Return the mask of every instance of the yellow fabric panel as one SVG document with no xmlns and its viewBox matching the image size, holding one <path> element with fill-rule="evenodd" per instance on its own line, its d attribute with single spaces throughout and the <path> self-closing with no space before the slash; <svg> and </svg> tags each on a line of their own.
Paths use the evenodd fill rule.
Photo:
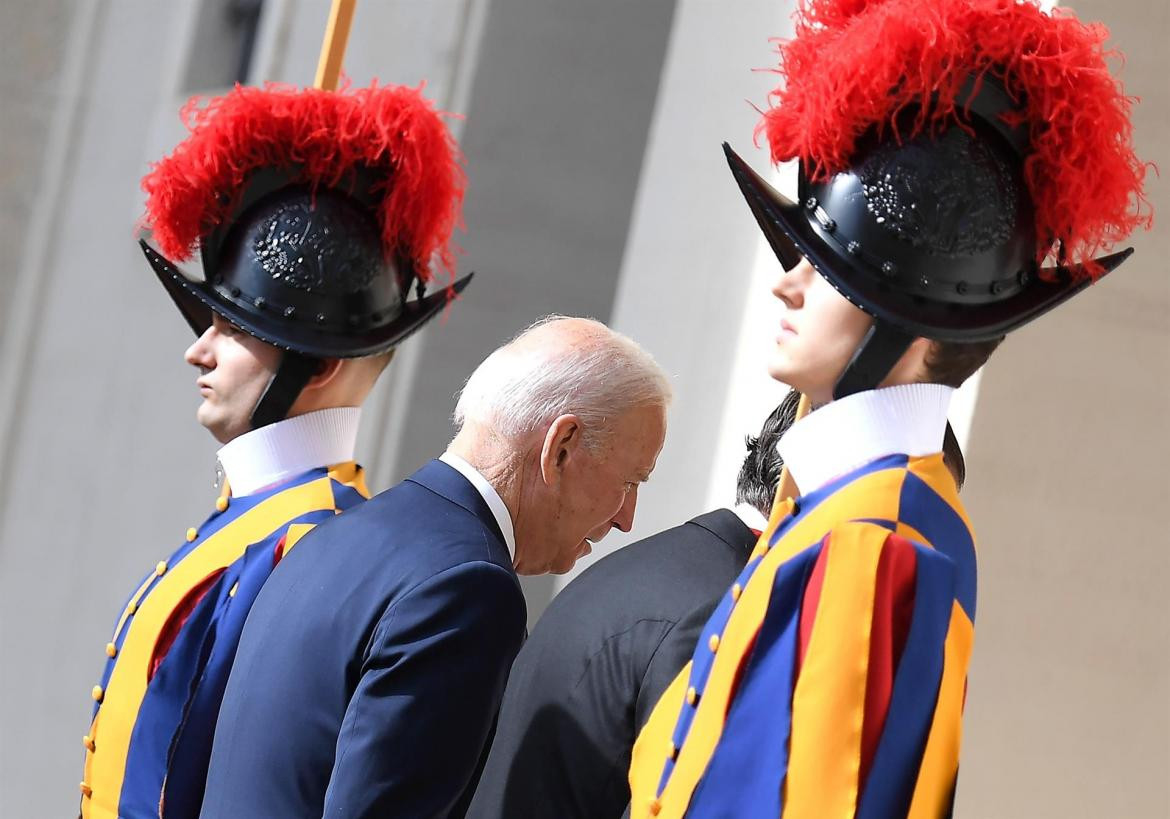
<svg viewBox="0 0 1170 819">
<path fill-rule="evenodd" d="M 961 722 L 967 674 L 974 638 L 974 627 L 957 601 L 953 605 L 949 628 L 944 647 L 944 667 L 936 706 L 909 813 L 907 819 L 933 819 L 944 814 L 950 798 L 952 786 L 958 770 L 961 735 Z"/>
<path fill-rule="evenodd" d="M 832 528 L 824 579 L 808 647 L 793 696 L 791 738 L 784 815 L 786 819 L 850 819 L 856 812 L 873 606 L 878 562 L 890 531 L 873 524 L 845 524 Z"/>
<path fill-rule="evenodd" d="M 943 455 L 939 453 L 934 455 L 912 458 L 908 461 L 907 470 L 923 480 L 958 514 L 969 531 L 974 532 L 973 526 L 959 497 L 959 491 L 952 475 L 943 462 Z"/>
<path fill-rule="evenodd" d="M 286 530 L 284 547 L 282 557 L 288 555 L 289 553 L 302 537 L 314 528 L 313 524 L 298 523 L 290 525 Z"/>
<path fill-rule="evenodd" d="M 689 660 L 660 698 L 634 744 L 631 757 L 630 780 L 631 794 L 647 794 L 645 799 L 631 802 L 631 819 L 648 819 L 651 802 L 655 795 L 662 772 L 664 761 L 672 754 L 671 739 L 676 721 L 684 700 L 693 663 Z"/>
<path fill-rule="evenodd" d="M 767 551 L 773 535 L 776 530 L 791 514 L 795 504 L 792 499 L 780 499 L 778 495 L 773 505 L 768 522 L 757 541 L 755 548 L 750 556 L 749 561 L 762 555 Z"/>
<path fill-rule="evenodd" d="M 901 521 L 896 521 L 895 534 L 901 537 L 924 546 L 931 546 L 926 538 L 915 528 Z"/>
<path fill-rule="evenodd" d="M 896 519 L 904 469 L 896 468 L 872 473 L 843 487 L 808 513 L 771 549 L 767 549 L 767 537 L 782 522 L 773 517 L 754 554 L 766 553 L 747 584 L 729 619 L 719 650 L 676 765 L 661 798 L 662 809 L 658 817 L 675 817 L 683 815 L 721 734 L 733 683 L 764 618 L 776 573 L 782 563 L 820 541 L 833 525 L 844 517 Z M 666 747 L 679 713 L 675 703 L 666 706 L 662 699 L 655 707 L 655 712 L 665 707 L 672 710 L 667 718 L 649 722 L 643 733 L 653 725 L 667 725 L 665 738 L 652 738 L 646 747 Z M 653 782 L 655 789 L 665 760 L 644 758 L 637 764 L 650 766 L 653 773 L 631 772 L 631 782 Z M 636 803 L 647 804 L 655 797 L 652 791 L 631 793 Z"/>
<path fill-rule="evenodd" d="M 87 754 L 87 782 L 93 789 L 92 797 L 82 801 L 86 817 L 116 816 L 122 781 L 133 726 L 147 686 L 148 668 L 159 634 L 176 606 L 202 580 L 238 559 L 248 545 L 262 540 L 286 522 L 308 512 L 334 508 L 334 499 L 330 478 L 325 477 L 276 493 L 209 537 L 159 579 L 157 584 L 141 602 L 120 651 L 99 710 L 102 716 L 101 735 L 91 734 L 98 746 L 97 752 Z"/>
<path fill-rule="evenodd" d="M 330 466 L 328 470 L 329 477 L 338 482 L 352 487 L 365 498 L 369 498 L 370 494 L 365 481 L 365 472 L 355 461 L 350 461 Z"/>
</svg>

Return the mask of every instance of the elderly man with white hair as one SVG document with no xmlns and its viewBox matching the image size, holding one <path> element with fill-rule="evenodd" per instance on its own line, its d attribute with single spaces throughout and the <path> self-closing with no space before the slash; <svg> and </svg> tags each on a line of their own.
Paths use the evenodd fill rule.
<svg viewBox="0 0 1170 819">
<path fill-rule="evenodd" d="M 298 542 L 295 526 L 281 547 L 285 555 L 255 599 L 229 679 L 214 739 L 203 817 L 462 816 L 470 797 L 511 664 L 524 638 L 526 610 L 516 575 L 566 571 L 612 528 L 632 528 L 639 485 L 649 478 L 664 441 L 671 387 L 660 367 L 635 342 L 594 320 L 553 317 L 537 323 L 488 357 L 469 378 L 456 407 L 457 434 L 445 453 L 403 482 L 357 508 L 320 525 Z"/>
</svg>

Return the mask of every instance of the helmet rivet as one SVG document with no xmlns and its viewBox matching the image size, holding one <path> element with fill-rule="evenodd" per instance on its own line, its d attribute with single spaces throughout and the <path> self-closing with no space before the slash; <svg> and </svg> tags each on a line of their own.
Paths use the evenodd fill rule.
<svg viewBox="0 0 1170 819">
<path fill-rule="evenodd" d="M 998 280 L 991 283 L 990 290 L 992 295 L 998 295 L 1004 288 L 1003 282 Z"/>
<path fill-rule="evenodd" d="M 960 295 L 964 295 L 968 293 L 969 289 L 969 284 L 965 281 L 959 281 L 956 285 L 956 290 Z"/>
<path fill-rule="evenodd" d="M 229 291 L 232 297 L 239 297 L 241 292 L 240 288 L 234 285 L 229 288 Z"/>
<path fill-rule="evenodd" d="M 808 210 L 814 210 L 819 206 L 818 200 L 814 197 L 810 197 L 806 200 L 805 205 Z"/>
<path fill-rule="evenodd" d="M 1021 286 L 1025 286 L 1029 283 L 1030 279 L 1029 271 L 1025 270 L 1020 270 L 1017 277 L 1018 281 Z"/>
<path fill-rule="evenodd" d="M 847 250 L 850 254 L 855 255 L 859 255 L 861 251 L 861 244 L 857 241 L 850 241 L 847 246 Z"/>
<path fill-rule="evenodd" d="M 327 319 L 326 315 L 323 313 L 318 313 L 316 317 L 317 324 L 324 324 Z"/>
<path fill-rule="evenodd" d="M 292 306 L 287 306 L 283 312 L 283 314 L 286 318 L 290 318 L 294 316 L 295 312 L 295 308 Z"/>
<path fill-rule="evenodd" d="M 922 289 L 928 289 L 930 286 L 930 279 L 926 276 L 922 276 L 919 280 L 919 284 Z"/>
<path fill-rule="evenodd" d="M 264 297 L 260 296 L 254 299 L 253 302 L 254 306 L 259 309 L 264 309 L 266 305 L 266 301 Z"/>
<path fill-rule="evenodd" d="M 892 261 L 884 261 L 881 268 L 883 274 L 888 277 L 893 277 L 897 271 L 896 267 Z"/>
</svg>

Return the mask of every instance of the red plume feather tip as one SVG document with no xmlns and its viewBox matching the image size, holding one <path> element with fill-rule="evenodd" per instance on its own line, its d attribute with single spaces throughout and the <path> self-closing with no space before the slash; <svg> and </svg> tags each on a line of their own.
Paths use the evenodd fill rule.
<svg viewBox="0 0 1170 819">
<path fill-rule="evenodd" d="M 1133 152 L 1130 110 L 1133 102 L 1107 68 L 1107 59 L 1118 55 L 1103 48 L 1109 32 L 1102 24 L 1085 24 L 1061 7 L 1049 15 L 1029 0 L 801 0 L 795 18 L 795 37 L 779 45 L 781 85 L 770 97 L 772 104 L 756 132 L 766 134 L 774 163 L 799 158 L 813 177 L 824 178 L 847 167 L 859 138 L 872 127 L 892 128 L 896 114 L 908 106 L 919 105 L 922 112 L 911 135 L 955 122 L 957 93 L 967 76 L 992 71 L 1002 77 L 1009 93 L 1022 102 L 1018 118 L 1030 127 L 1031 150 L 1023 171 L 1035 205 L 1037 236 L 1056 238 L 1063 245 L 1066 263 L 1087 263 L 1091 276 L 1103 273 L 1091 260 L 1139 227 L 1150 228 L 1153 214 L 1142 187 L 1147 167 Z"/>
<path fill-rule="evenodd" d="M 250 173 L 262 167 L 301 167 L 303 180 L 313 185 L 335 186 L 345 174 L 359 164 L 375 170 L 384 168 L 390 181 L 377 211 L 386 255 L 401 251 L 414 261 L 420 274 L 428 277 L 433 255 L 449 272 L 455 270 L 451 234 L 459 221 L 465 182 L 460 153 L 440 114 L 417 88 L 375 85 L 355 90 L 328 91 L 269 84 L 262 88 L 240 87 L 203 105 L 199 97 L 189 100 L 180 113 L 191 134 L 169 156 L 154 165 L 141 184 L 147 195 L 144 225 L 150 228 L 160 250 L 175 261 L 189 258 L 201 238 L 223 220 Z"/>
</svg>

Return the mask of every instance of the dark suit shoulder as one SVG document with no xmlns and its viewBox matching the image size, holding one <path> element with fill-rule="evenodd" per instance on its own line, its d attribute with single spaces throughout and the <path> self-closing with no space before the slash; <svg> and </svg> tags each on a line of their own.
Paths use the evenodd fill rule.
<svg viewBox="0 0 1170 819">
<path fill-rule="evenodd" d="M 625 777 L 636 729 L 642 719 L 647 687 L 660 692 L 669 665 L 677 664 L 670 676 L 686 661 L 678 658 L 695 644 L 691 629 L 678 628 L 698 606 L 710 610 L 742 569 L 755 536 L 730 510 L 719 510 L 635 543 L 603 558 L 570 583 L 551 603 L 520 652 L 509 679 L 496 738 L 469 817 L 488 819 L 516 816 L 619 816 L 629 797 Z"/>
<path fill-rule="evenodd" d="M 609 614 L 595 613 L 603 619 L 611 619 L 617 624 L 628 623 L 631 616 L 677 621 L 693 609 L 696 601 L 714 597 L 724 591 L 745 565 L 755 535 L 730 510 L 717 510 L 629 545 L 601 559 L 575 579 L 554 599 L 544 616 L 553 620 L 578 617 L 582 608 L 612 607 Z"/>
<path fill-rule="evenodd" d="M 468 561 L 477 560 L 494 563 L 511 570 L 510 557 L 494 526 L 460 505 L 428 488 L 407 480 L 365 502 L 357 507 L 322 524 L 304 537 L 290 556 L 305 564 L 305 571 L 319 571 L 323 563 L 365 564 L 362 570 L 401 579 L 405 582 L 417 582 Z"/>
</svg>

